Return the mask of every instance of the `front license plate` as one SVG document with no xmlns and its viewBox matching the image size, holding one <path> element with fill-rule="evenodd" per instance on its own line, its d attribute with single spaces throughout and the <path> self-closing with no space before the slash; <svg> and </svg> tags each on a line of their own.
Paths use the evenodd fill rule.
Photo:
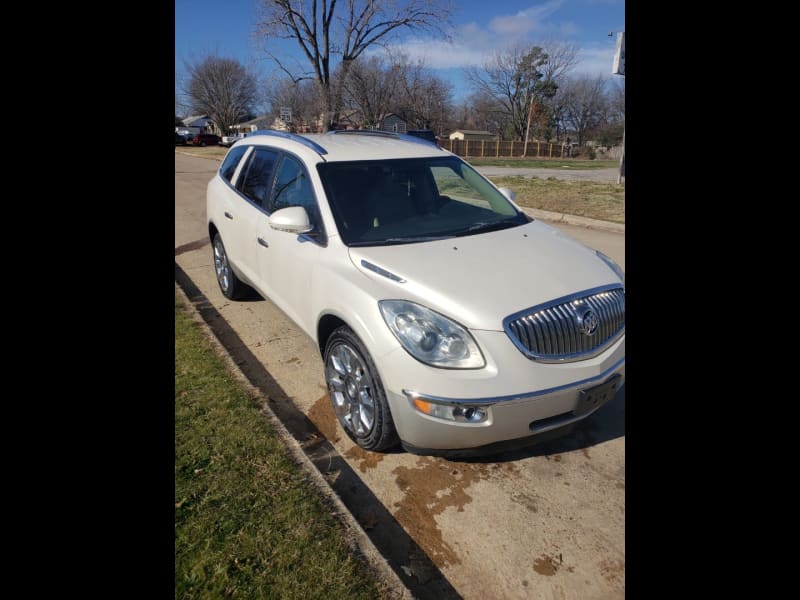
<svg viewBox="0 0 800 600">
<path fill-rule="evenodd" d="M 616 374 L 605 382 L 597 386 L 579 391 L 578 397 L 578 405 L 573 412 L 577 417 L 588 413 L 598 408 L 612 399 L 615 395 L 619 388 L 621 380 L 621 374 Z"/>
</svg>

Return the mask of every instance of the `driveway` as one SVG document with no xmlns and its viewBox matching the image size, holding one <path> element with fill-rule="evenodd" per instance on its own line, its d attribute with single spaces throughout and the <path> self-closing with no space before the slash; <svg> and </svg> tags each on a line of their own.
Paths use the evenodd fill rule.
<svg viewBox="0 0 800 600">
<path fill-rule="evenodd" d="M 607 600 L 625 597 L 625 482 L 625 386 L 612 401 L 586 420 L 570 437 L 483 460 L 461 462 L 412 455 L 398 450 L 384 454 L 363 452 L 341 430 L 329 405 L 321 358 L 314 344 L 269 301 L 257 298 L 235 303 L 223 297 L 215 281 L 205 226 L 205 185 L 219 165 L 217 161 L 176 154 L 175 203 L 176 268 L 177 278 L 245 374 L 267 397 L 270 404 L 402 579 L 418 598 Z M 565 226 L 569 233 L 624 264 L 624 235 Z"/>
</svg>

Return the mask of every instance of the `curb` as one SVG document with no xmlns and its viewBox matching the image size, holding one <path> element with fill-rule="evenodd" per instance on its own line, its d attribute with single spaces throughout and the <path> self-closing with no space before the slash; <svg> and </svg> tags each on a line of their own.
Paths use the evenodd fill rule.
<svg viewBox="0 0 800 600">
<path fill-rule="evenodd" d="M 291 456 L 317 490 L 332 504 L 336 511 L 334 515 L 345 528 L 345 537 L 353 552 L 364 559 L 368 569 L 375 578 L 378 588 L 388 600 L 414 600 L 415 598 L 371 540 L 355 518 L 308 457 L 298 442 L 290 433 L 269 406 L 267 400 L 259 389 L 252 385 L 222 344 L 218 340 L 179 284 L 175 281 L 175 289 L 191 318 L 199 324 L 217 354 L 224 362 L 236 380 L 242 384 L 250 394 L 261 400 L 262 411 L 285 444 Z"/>
<path fill-rule="evenodd" d="M 567 224 L 589 228 L 604 230 L 617 233 L 625 234 L 625 225 L 623 224 L 605 221 L 563 213 L 560 213 L 538 209 L 525 207 L 519 207 L 530 216 L 546 221 L 555 222 L 562 222 Z"/>
</svg>

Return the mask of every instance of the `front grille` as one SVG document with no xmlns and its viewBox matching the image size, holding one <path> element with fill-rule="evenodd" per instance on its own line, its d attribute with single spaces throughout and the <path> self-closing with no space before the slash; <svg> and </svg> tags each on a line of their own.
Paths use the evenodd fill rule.
<svg viewBox="0 0 800 600">
<path fill-rule="evenodd" d="M 504 329 L 516 346 L 529 358 L 545 362 L 568 362 L 586 359 L 598 354 L 623 334 L 625 323 L 625 295 L 622 287 L 608 286 L 565 297 L 519 312 L 504 319 Z"/>
</svg>

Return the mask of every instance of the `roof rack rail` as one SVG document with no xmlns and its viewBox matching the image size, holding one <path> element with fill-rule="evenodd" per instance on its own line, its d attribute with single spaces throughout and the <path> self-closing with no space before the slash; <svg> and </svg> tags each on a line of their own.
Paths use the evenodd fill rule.
<svg viewBox="0 0 800 600">
<path fill-rule="evenodd" d="M 336 134 L 345 134 L 352 135 L 356 134 L 361 135 L 368 135 L 386 137 L 391 137 L 396 139 L 400 137 L 396 132 L 392 132 L 381 130 L 358 129 L 356 130 L 335 130 L 327 132 L 329 135 Z"/>
<path fill-rule="evenodd" d="M 370 136 L 387 137 L 411 142 L 424 144 L 427 146 L 432 146 L 441 149 L 439 145 L 421 138 L 407 134 L 382 130 L 335 130 L 327 132 L 330 134 L 366 135 Z"/>
<path fill-rule="evenodd" d="M 439 144 L 426 139 L 408 134 L 398 134 L 398 138 L 403 140 L 417 143 L 421 143 L 429 146 L 433 146 L 437 148 L 442 149 Z"/>
<path fill-rule="evenodd" d="M 301 135 L 293 133 L 278 130 L 266 129 L 258 130 L 248 135 L 266 135 L 276 137 L 280 137 L 286 139 L 290 139 L 308 147 L 321 155 L 327 154 L 327 150 L 315 142 Z"/>
</svg>

